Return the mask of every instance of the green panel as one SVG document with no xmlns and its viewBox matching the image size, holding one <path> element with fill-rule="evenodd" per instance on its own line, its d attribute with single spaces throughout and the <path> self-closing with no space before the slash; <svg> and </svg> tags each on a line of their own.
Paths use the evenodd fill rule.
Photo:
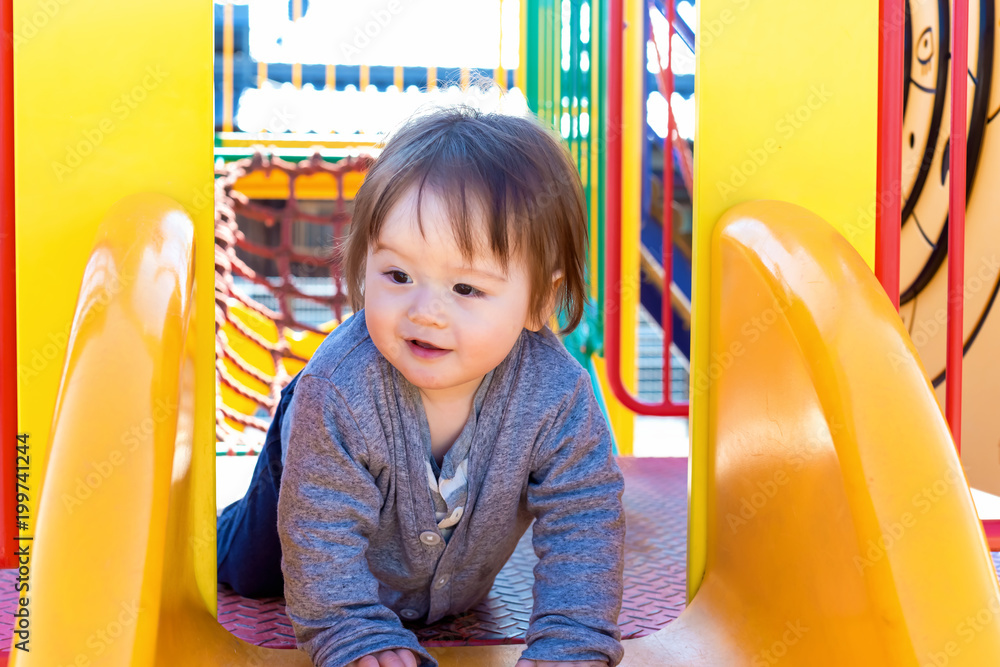
<svg viewBox="0 0 1000 667">
<path fill-rule="evenodd" d="M 540 69 L 539 54 L 539 30 L 538 17 L 540 0 L 524 0 L 526 15 L 526 34 L 521 37 L 525 40 L 526 62 L 522 65 L 525 69 L 525 88 L 524 93 L 529 108 L 538 115 L 539 111 L 538 86 L 538 74 Z"/>
<path fill-rule="evenodd" d="M 600 159 L 596 169 L 597 175 L 595 182 L 598 189 L 597 236 L 591 241 L 597 243 L 599 248 L 605 248 L 606 212 L 606 172 L 604 165 L 607 142 L 607 80 L 608 62 L 606 46 L 608 42 L 607 28 L 609 21 L 607 1 L 603 0 L 595 0 L 595 15 L 599 17 L 598 21 L 592 22 L 592 42 L 596 43 L 597 58 L 592 59 L 591 70 L 598 79 L 598 98 L 591 103 L 597 112 L 597 119 L 591 123 L 592 135 L 598 143 L 598 155 Z M 604 262 L 600 262 L 596 268 L 598 272 L 598 286 L 596 334 L 599 344 L 597 349 L 603 354 L 605 298 L 604 290 L 605 282 Z"/>
<path fill-rule="evenodd" d="M 605 182 L 603 164 L 606 136 L 603 120 L 605 111 L 606 58 L 601 49 L 606 39 L 607 9 L 605 0 L 524 0 L 527 14 L 525 95 L 530 109 L 546 124 L 561 134 L 563 114 L 569 114 L 568 136 L 563 137 L 578 168 L 585 190 L 588 212 L 593 219 L 591 243 L 604 248 L 604 190 Z M 603 290 L 603 266 L 599 261 L 598 266 L 588 266 L 588 271 L 598 271 L 598 295 L 594 307 L 586 308 L 585 323 L 574 338 L 573 346 L 589 351 L 602 350 L 604 297 Z M 562 37 L 564 26 L 568 31 L 569 63 L 565 70 L 562 65 Z M 581 14 L 585 6 L 588 10 L 589 28 L 588 40 L 584 42 Z M 585 99 L 589 127 L 585 133 L 581 123 Z M 592 94 L 593 76 L 597 79 L 599 93 L 596 100 Z M 597 160 L 591 160 L 590 150 L 592 142 L 596 142 Z M 580 65 L 585 53 L 589 63 L 588 71 L 584 72 Z M 596 206 L 591 208 L 591 196 L 596 187 L 598 195 Z M 563 8 L 568 11 L 567 24 L 563 25 Z"/>
</svg>

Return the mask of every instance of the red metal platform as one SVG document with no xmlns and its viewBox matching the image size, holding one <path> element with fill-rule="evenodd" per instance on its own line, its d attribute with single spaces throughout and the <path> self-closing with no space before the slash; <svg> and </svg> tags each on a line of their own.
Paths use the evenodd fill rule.
<svg viewBox="0 0 1000 667">
<path fill-rule="evenodd" d="M 618 460 L 626 479 L 624 502 L 627 524 L 624 601 L 619 621 L 624 639 L 652 634 L 677 617 L 685 605 L 685 572 L 687 459 L 645 459 L 623 458 Z M 522 644 L 531 609 L 532 569 L 536 560 L 531 547 L 529 530 L 496 580 L 492 592 L 481 604 L 466 613 L 429 626 L 407 623 L 424 645 Z M 281 597 L 257 600 L 240 597 L 224 586 L 219 586 L 218 620 L 236 636 L 254 644 L 276 648 L 295 648 L 294 636 Z M 17 595 L 14 589 L 15 570 L 0 570 L 0 661 L 10 649 Z M 993 553 L 994 563 L 1000 572 L 1000 553 Z"/>
<path fill-rule="evenodd" d="M 687 459 L 648 459 L 622 458 L 618 460 L 627 481 L 623 500 L 627 522 L 624 602 L 619 619 L 623 637 L 631 638 L 651 634 L 678 616 L 685 605 L 685 572 Z M 466 613 L 429 625 L 405 623 L 425 645 L 469 645 L 522 643 L 531 613 L 533 569 L 537 559 L 532 550 L 530 529 L 522 539 L 513 555 L 496 579 L 492 591 L 484 601 Z M 224 585 L 219 588 L 218 620 L 235 635 L 249 642 L 275 648 L 295 648 L 294 636 L 280 597 L 257 600 L 240 597 Z"/>
</svg>

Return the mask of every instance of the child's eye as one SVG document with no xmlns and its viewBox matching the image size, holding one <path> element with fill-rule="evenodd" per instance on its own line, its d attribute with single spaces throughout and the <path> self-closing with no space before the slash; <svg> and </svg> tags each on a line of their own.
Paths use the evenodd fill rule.
<svg viewBox="0 0 1000 667">
<path fill-rule="evenodd" d="M 410 282 L 410 277 L 404 272 L 397 270 L 393 270 L 385 272 L 384 275 L 389 277 L 394 283 L 401 284 L 405 284 Z"/>
<path fill-rule="evenodd" d="M 483 292 L 467 284 L 456 284 L 453 289 L 453 290 L 460 295 L 465 296 L 479 297 L 484 295 Z"/>
</svg>

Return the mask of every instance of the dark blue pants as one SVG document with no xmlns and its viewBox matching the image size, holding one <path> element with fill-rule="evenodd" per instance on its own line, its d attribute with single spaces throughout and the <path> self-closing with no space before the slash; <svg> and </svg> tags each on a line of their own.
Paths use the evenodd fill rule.
<svg viewBox="0 0 1000 667">
<path fill-rule="evenodd" d="M 252 598 L 284 596 L 284 585 L 281 569 L 281 549 L 277 529 L 277 508 L 282 470 L 280 432 L 282 418 L 291 400 L 298 375 L 281 392 L 280 401 L 266 435 L 264 445 L 258 458 L 248 490 L 243 498 L 226 507 L 217 520 L 217 552 L 218 582 L 228 584 L 237 594 Z"/>
</svg>

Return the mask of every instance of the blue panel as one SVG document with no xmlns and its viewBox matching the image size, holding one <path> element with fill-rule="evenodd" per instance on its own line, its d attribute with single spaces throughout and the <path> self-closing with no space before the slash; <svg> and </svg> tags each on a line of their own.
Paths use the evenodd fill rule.
<svg viewBox="0 0 1000 667">
<path fill-rule="evenodd" d="M 641 229 L 641 243 L 662 266 L 662 240 L 663 232 L 660 223 L 647 214 L 644 219 Z M 672 265 L 673 282 L 677 284 L 689 299 L 691 295 L 691 268 L 690 261 L 682 251 L 675 246 L 672 257 L 673 267 Z"/>
<path fill-rule="evenodd" d="M 650 282 L 642 281 L 640 288 L 640 300 L 643 306 L 657 323 L 661 323 L 661 293 L 657 287 Z M 690 331 L 686 323 L 676 313 L 672 313 L 673 341 L 676 346 L 686 358 L 690 358 Z"/>
<path fill-rule="evenodd" d="M 694 76 L 689 74 L 684 74 L 680 75 L 674 74 L 674 91 L 679 94 L 685 99 L 689 99 L 694 94 Z M 647 90 L 658 90 L 657 75 L 647 70 Z"/>
</svg>

